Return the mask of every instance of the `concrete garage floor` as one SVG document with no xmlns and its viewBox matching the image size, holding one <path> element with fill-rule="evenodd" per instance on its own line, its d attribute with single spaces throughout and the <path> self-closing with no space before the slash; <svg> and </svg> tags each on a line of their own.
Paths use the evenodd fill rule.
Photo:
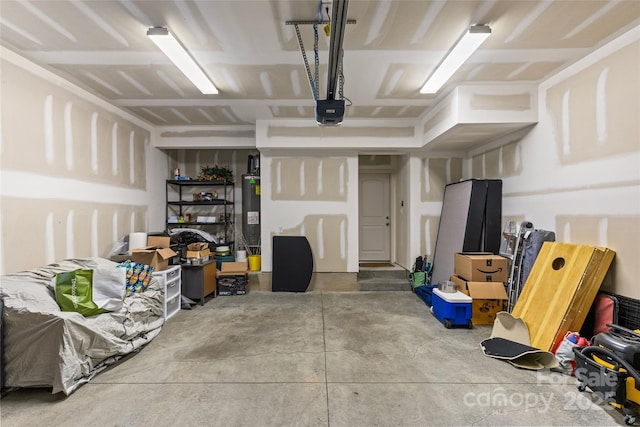
<svg viewBox="0 0 640 427">
<path fill-rule="evenodd" d="M 305 294 L 253 292 L 243 296 L 219 297 L 191 310 L 183 310 L 166 323 L 161 334 L 142 351 L 102 373 L 68 397 L 53 396 L 44 390 L 24 390 L 13 392 L 0 401 L 1 426 L 305 426 L 560 425 L 589 426 L 624 425 L 623 415 L 607 405 L 599 405 L 591 392 L 579 393 L 572 378 L 546 372 L 525 371 L 483 355 L 479 343 L 490 335 L 491 326 L 447 330 L 429 313 L 428 308 L 414 293 L 396 292 L 309 292 Z"/>
</svg>

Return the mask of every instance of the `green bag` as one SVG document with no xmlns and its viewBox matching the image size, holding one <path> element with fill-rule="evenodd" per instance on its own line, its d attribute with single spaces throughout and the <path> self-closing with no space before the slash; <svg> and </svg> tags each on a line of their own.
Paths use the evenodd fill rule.
<svg viewBox="0 0 640 427">
<path fill-rule="evenodd" d="M 410 278 L 412 289 L 414 289 L 414 291 L 416 287 L 421 286 L 427 284 L 427 272 L 419 271 L 418 272 L 414 272 L 410 273 Z"/>
<path fill-rule="evenodd" d="M 118 310 L 122 307 L 126 289 L 126 267 L 117 266 L 116 268 L 98 269 L 81 269 L 57 274 L 52 280 L 55 291 L 55 299 L 62 311 L 68 311 L 77 312 L 87 317 Z"/>
<path fill-rule="evenodd" d="M 80 270 L 73 271 L 57 274 L 55 280 L 55 298 L 62 311 L 68 311 L 77 312 L 85 316 L 93 316 L 107 311 L 99 308 L 92 298 L 93 282 L 93 270 Z"/>
</svg>

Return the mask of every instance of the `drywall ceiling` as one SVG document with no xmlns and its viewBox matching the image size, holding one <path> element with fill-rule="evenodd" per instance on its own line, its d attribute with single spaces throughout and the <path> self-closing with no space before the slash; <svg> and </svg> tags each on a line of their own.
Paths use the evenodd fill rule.
<svg viewBox="0 0 640 427">
<path fill-rule="evenodd" d="M 163 129 L 194 129 L 200 132 L 215 128 L 246 133 L 258 119 L 289 118 L 314 120 L 314 104 L 293 25 L 284 23 L 289 20 L 316 20 L 318 0 L 289 0 L 85 1 L 0 1 L 0 42 L 6 47 Z M 640 0 L 561 0 L 526 1 L 476 0 L 425 1 L 393 0 L 372 1 L 350 0 L 347 15 L 357 23 L 347 25 L 344 43 L 344 95 L 350 102 L 345 119 L 420 119 L 459 83 L 509 84 L 538 82 L 579 59 L 612 38 L 640 23 Z M 430 73 L 463 32 L 471 24 L 491 25 L 492 35 L 437 95 L 421 95 L 418 91 Z M 216 95 L 202 95 L 165 57 L 145 35 L 148 27 L 167 26 L 190 51 L 221 91 Z M 320 95 L 325 94 L 328 39 L 319 28 Z M 300 27 L 308 58 L 313 61 L 313 27 L 309 25 Z M 473 138 L 473 130 L 466 128 L 467 138 Z M 486 137 L 486 126 L 479 133 Z"/>
</svg>

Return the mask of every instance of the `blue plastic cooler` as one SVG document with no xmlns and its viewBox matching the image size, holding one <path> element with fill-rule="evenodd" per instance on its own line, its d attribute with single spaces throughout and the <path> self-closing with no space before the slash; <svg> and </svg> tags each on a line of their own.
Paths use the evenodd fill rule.
<svg viewBox="0 0 640 427">
<path fill-rule="evenodd" d="M 443 292 L 438 289 L 433 289 L 432 294 L 432 312 L 439 321 L 443 323 L 446 328 L 450 328 L 456 325 L 461 325 L 472 329 L 473 325 L 471 320 L 472 314 L 472 298 L 459 291 L 454 292 Z"/>
</svg>

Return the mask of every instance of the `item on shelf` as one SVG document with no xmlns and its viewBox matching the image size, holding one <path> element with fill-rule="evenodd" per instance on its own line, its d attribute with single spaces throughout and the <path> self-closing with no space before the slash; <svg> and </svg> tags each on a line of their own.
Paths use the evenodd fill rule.
<svg viewBox="0 0 640 427">
<path fill-rule="evenodd" d="M 197 262 L 194 263 L 194 260 L 208 260 L 210 257 L 210 253 L 209 244 L 206 242 L 196 242 L 187 245 L 187 251 L 186 256 L 188 260 L 191 260 L 191 264 L 195 265 L 199 263 Z"/>
<path fill-rule="evenodd" d="M 206 165 L 201 167 L 201 172 L 198 176 L 198 179 L 204 181 L 225 181 L 230 183 L 234 183 L 233 171 L 226 167 L 222 166 L 215 165 L 212 167 Z"/>
<path fill-rule="evenodd" d="M 217 217 L 213 216 L 197 216 L 197 222 L 202 223 L 217 223 Z"/>
<path fill-rule="evenodd" d="M 225 245 L 226 246 L 218 246 L 215 250 L 216 255 L 225 256 L 229 255 L 230 253 L 230 247 Z"/>
</svg>

